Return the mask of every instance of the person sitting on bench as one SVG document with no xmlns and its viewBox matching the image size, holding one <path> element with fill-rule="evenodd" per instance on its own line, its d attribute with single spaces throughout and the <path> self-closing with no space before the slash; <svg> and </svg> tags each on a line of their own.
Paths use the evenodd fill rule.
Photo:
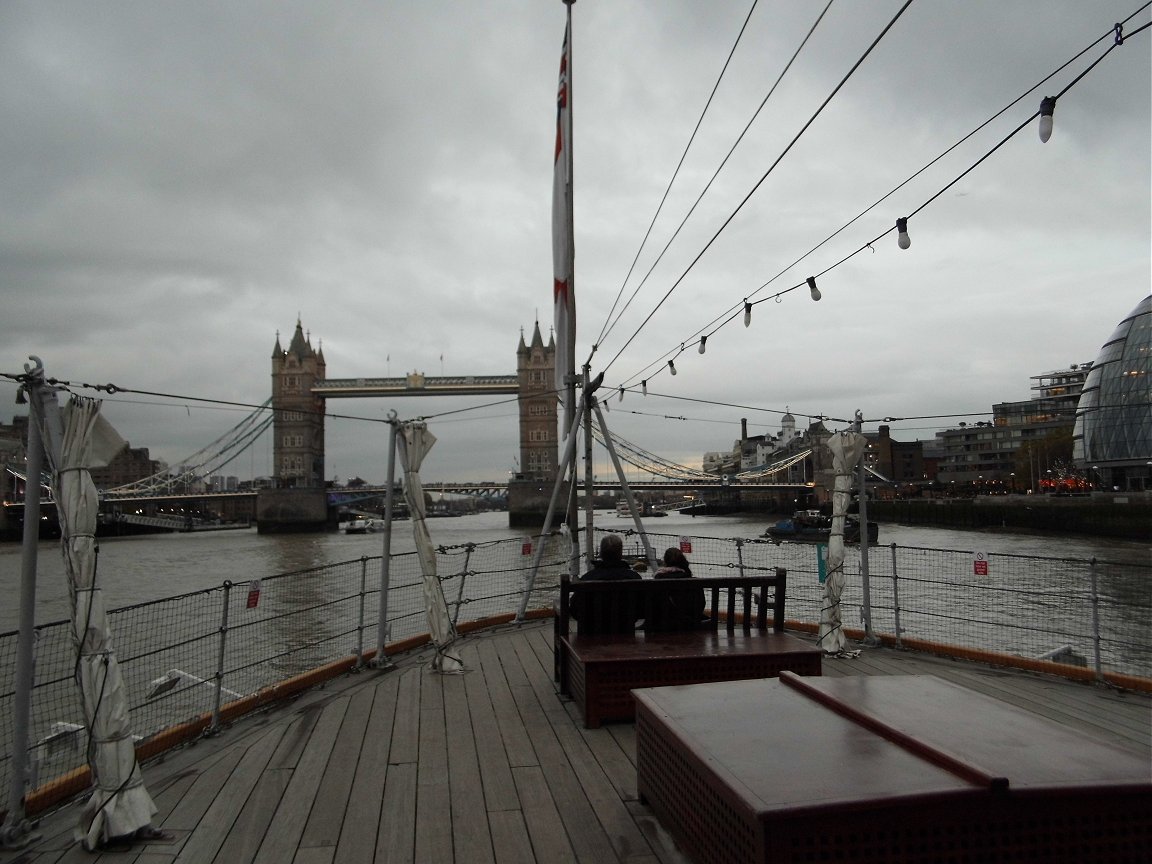
<svg viewBox="0 0 1152 864">
<path fill-rule="evenodd" d="M 695 630 L 706 620 L 704 615 L 706 602 L 703 589 L 691 588 L 668 589 L 658 620 L 644 623 L 647 632 L 662 632 Z M 653 576 L 657 579 L 681 578 L 692 578 L 690 565 L 684 553 L 678 547 L 669 547 L 664 553 L 661 566 Z"/>
<path fill-rule="evenodd" d="M 630 592 L 601 594 L 594 597 L 576 596 L 571 611 L 572 616 L 579 622 L 586 603 L 590 601 L 597 604 L 592 617 L 596 633 L 614 633 L 625 634 L 634 632 L 638 617 L 635 599 Z M 609 534 L 602 538 L 599 548 L 599 559 L 594 561 L 593 568 L 580 577 L 580 581 L 603 581 L 634 580 L 642 578 L 623 558 L 623 540 L 619 535 Z M 589 622 L 589 616 L 585 616 L 585 622 Z"/>
</svg>

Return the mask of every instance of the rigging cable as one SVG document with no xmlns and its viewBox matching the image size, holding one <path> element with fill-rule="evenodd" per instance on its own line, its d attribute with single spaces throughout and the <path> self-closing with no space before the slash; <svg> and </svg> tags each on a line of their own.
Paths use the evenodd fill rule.
<svg viewBox="0 0 1152 864">
<path fill-rule="evenodd" d="M 912 0 L 907 0 L 842 79 L 743 199 L 682 273 L 631 336 L 602 370 L 605 373 L 618 359 L 677 288 L 759 188 L 815 121 L 827 106 L 859 68 L 879 43 L 887 34 L 911 4 Z"/>
<path fill-rule="evenodd" d="M 756 7 L 759 0 L 753 0 L 752 5 L 700 115 L 649 225 L 603 325 L 600 334 L 596 339 L 592 351 L 609 334 L 614 324 L 612 317 L 635 268 L 640 256 L 666 201 L 668 196 L 706 115 Z M 635 295 L 635 291 L 619 314 L 623 315 Z"/>
<path fill-rule="evenodd" d="M 969 132 L 853 217 L 746 296 L 742 302 L 733 305 L 685 339 L 686 344 L 698 344 L 691 341 L 704 334 L 704 338 L 708 338 L 740 314 L 747 304 L 754 306 L 780 296 L 774 295 L 749 303 L 751 299 L 810 256 L 860 219 L 966 142 L 1104 40 L 1114 37 L 1115 28 L 1109 30 Z M 672 349 L 624 381 L 625 386 L 654 367 L 663 365 L 671 354 L 679 349 Z M 1122 22 L 1128 22 L 1152 3 L 1147 3 Z"/>
<path fill-rule="evenodd" d="M 598 338 L 593 348 L 593 353 L 599 343 L 610 334 L 666 253 L 715 181 L 799 55 L 815 31 L 834 0 L 830 0 L 812 26 L 729 150 L 657 257 L 616 318 Z"/>
<path fill-rule="evenodd" d="M 949 182 L 914 210 L 909 213 L 907 218 L 910 218 L 924 210 L 927 207 L 938 199 L 943 194 L 954 186 L 981 164 L 997 151 L 1012 138 L 1023 129 L 1027 127 L 1034 120 L 1039 116 L 1040 112 L 1039 110 L 1032 114 L 1010 132 L 974 163 L 965 170 L 959 175 Z M 631 387 L 627 386 L 629 382 L 633 381 L 649 369 L 655 369 L 651 374 L 654 375 L 659 374 L 663 369 L 668 367 L 662 364 L 664 363 L 664 359 L 670 356 L 677 356 L 685 350 L 688 344 L 698 344 L 699 340 L 695 343 L 690 343 L 691 336 L 689 340 L 679 343 L 679 347 L 671 349 L 668 351 L 659 359 L 650 363 L 639 372 L 626 379 L 623 386 L 627 389 L 631 389 Z M 887 229 L 880 234 L 865 243 L 839 260 L 820 271 L 813 276 L 808 278 L 815 279 L 825 275 L 857 255 L 861 253 L 866 249 L 870 249 L 874 243 L 876 243 L 885 236 L 897 229 L 894 226 Z M 1078 83 L 1107 56 L 1110 52 L 1123 43 L 1121 39 L 1117 39 L 1101 56 L 1094 61 L 1082 72 L 1065 87 L 1059 92 L 1058 98 L 1064 95 L 1074 86 Z M 806 280 L 790 287 L 777 292 L 777 293 L 768 297 L 760 299 L 753 304 L 747 304 L 746 300 L 737 307 L 729 307 L 730 309 L 734 308 L 738 309 L 746 305 L 757 305 L 768 300 L 775 300 L 778 302 L 782 296 L 810 284 L 807 280 Z M 740 313 L 737 311 L 730 314 L 726 313 L 729 316 L 725 319 L 723 314 L 713 321 L 712 324 L 706 325 L 710 328 L 716 321 L 720 321 L 720 324 L 710 331 L 708 335 L 711 335 L 736 318 Z M 1126 39 L 1149 28 L 1152 24 L 1145 24 L 1135 30 L 1131 33 L 1124 37 Z M 1102 39 L 1097 39 L 1086 49 L 1078 54 L 1074 60 L 1083 55 L 1088 50 L 1099 42 Z M 1133 14 L 1137 14 L 1151 4 L 1145 4 L 1145 6 Z M 1057 73 L 1070 64 L 1066 63 L 1057 70 Z M 614 359 L 613 357 L 613 363 L 620 356 L 619 352 Z M 697 333 L 702 333 L 704 330 L 698 330 Z M 777 274 L 777 277 L 773 277 L 773 281 L 781 274 Z M 763 287 L 762 285 L 760 290 L 768 284 L 767 282 Z M 786 268 L 784 272 L 791 268 Z M 654 309 L 652 314 L 654 314 L 656 310 Z M 683 275 L 680 279 L 684 279 Z M 667 293 L 671 294 L 671 290 Z M 667 299 L 667 294 L 664 299 Z M 1018 102 L 1019 98 L 1015 101 Z M 673 289 L 676 287 L 674 284 Z M 679 279 L 677 283 L 679 285 Z M 1037 87 L 1040 86 L 1038 83 Z M 707 336 L 704 337 L 706 340 Z M 1074 61 L 1069 61 L 1070 63 Z M 1046 78 L 1045 81 L 1049 79 Z M 636 334 L 632 337 L 634 338 Z"/>
</svg>

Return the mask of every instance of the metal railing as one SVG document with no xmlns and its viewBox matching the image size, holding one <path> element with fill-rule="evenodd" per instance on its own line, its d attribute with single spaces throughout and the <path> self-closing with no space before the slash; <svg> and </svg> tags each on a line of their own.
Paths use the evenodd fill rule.
<svg viewBox="0 0 1152 864">
<path fill-rule="evenodd" d="M 116 653 L 130 698 L 131 727 L 145 741 L 190 719 L 208 717 L 207 730 L 217 728 L 231 701 L 264 692 L 272 698 L 285 681 L 341 660 L 351 669 L 362 665 L 377 642 L 381 558 L 369 557 L 239 582 L 113 610 L 110 615 Z M 971 552 L 904 547 L 872 547 L 870 558 L 871 620 L 874 632 L 897 644 L 918 640 L 1020 656 L 1086 663 L 1100 678 L 1107 672 L 1152 679 L 1152 566 L 1097 561 L 990 554 L 985 575 L 976 575 Z M 74 685 L 75 655 L 68 621 L 57 621 L 36 627 L 30 754 L 33 789 L 86 764 L 87 741 Z M 453 620 L 460 624 L 515 612 L 529 579 L 533 555 L 521 537 L 437 549 L 437 569 Z M 757 539 L 693 537 L 688 555 L 695 575 L 716 576 L 788 569 L 787 618 L 811 624 L 819 622 L 822 598 L 816 547 Z M 388 645 L 426 633 L 424 598 L 417 557 L 412 553 L 392 556 L 386 609 Z M 11 769 L 12 713 L 17 633 L 0 633 L 0 789 L 7 786 Z M 565 536 L 549 536 L 527 608 L 550 610 L 570 552 Z M 862 601 L 858 550 L 849 546 L 844 567 L 848 580 L 841 605 L 845 626 L 854 627 Z M 683 538 L 649 533 L 657 554 Z M 638 536 L 626 538 L 627 554 L 643 555 Z"/>
</svg>

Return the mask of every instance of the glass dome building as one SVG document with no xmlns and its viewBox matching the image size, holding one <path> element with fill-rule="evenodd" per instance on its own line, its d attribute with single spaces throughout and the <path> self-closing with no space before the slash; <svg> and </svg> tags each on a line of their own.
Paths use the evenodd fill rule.
<svg viewBox="0 0 1152 864">
<path fill-rule="evenodd" d="M 1152 489 L 1152 296 L 1147 296 L 1119 324 L 1109 339 L 1102 347 L 1086 378 L 1077 407 L 1073 436 L 1073 457 L 1077 466 L 1087 472 L 1106 489 L 1125 491 Z"/>
</svg>

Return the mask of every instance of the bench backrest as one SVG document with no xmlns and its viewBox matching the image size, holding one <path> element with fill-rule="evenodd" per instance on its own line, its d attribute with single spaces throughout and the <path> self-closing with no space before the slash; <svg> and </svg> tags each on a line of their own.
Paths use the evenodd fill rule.
<svg viewBox="0 0 1152 864">
<path fill-rule="evenodd" d="M 637 621 L 643 620 L 645 630 L 652 631 L 678 629 L 675 624 L 679 612 L 692 605 L 694 595 L 702 594 L 710 611 L 706 619 L 693 629 L 718 630 L 722 621 L 728 631 L 753 629 L 783 632 L 785 611 L 786 569 L 777 567 L 774 572 L 748 576 L 598 581 L 561 580 L 558 610 L 557 634 L 562 637 L 569 635 L 570 620 L 576 618 L 581 635 L 632 632 Z"/>
</svg>

